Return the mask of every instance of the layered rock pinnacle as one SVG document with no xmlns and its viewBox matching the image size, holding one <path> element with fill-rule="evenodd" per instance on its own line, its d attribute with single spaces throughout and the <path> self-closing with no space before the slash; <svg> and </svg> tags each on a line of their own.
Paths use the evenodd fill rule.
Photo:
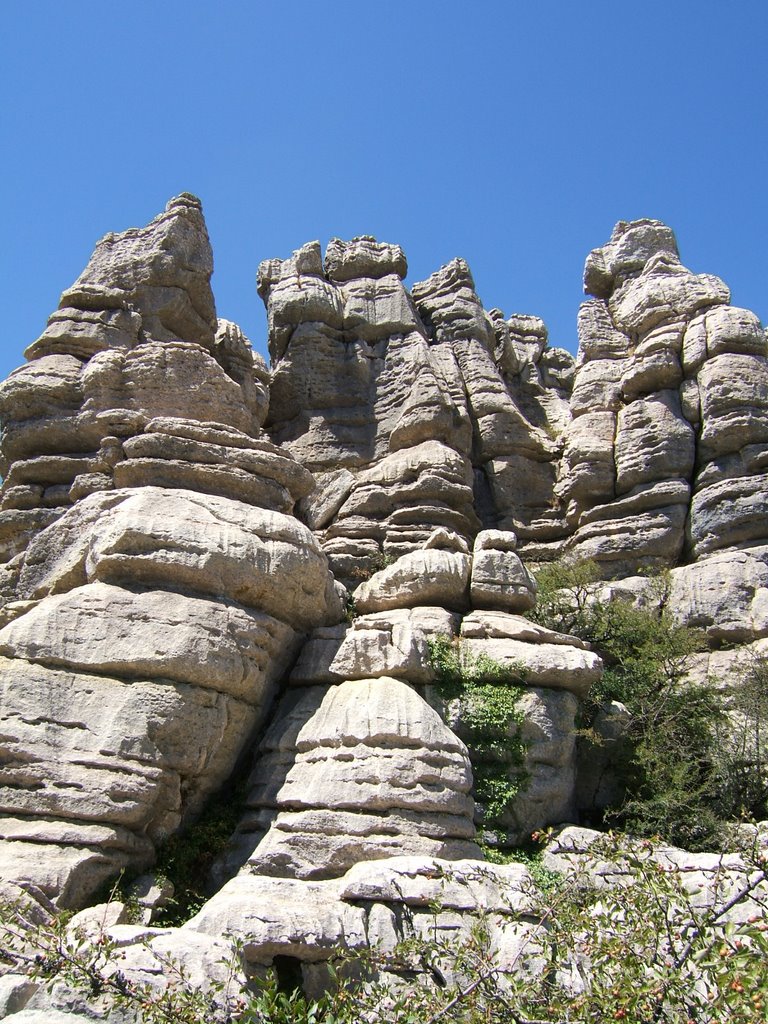
<svg viewBox="0 0 768 1024">
<path fill-rule="evenodd" d="M 471 750 L 435 693 L 429 645 L 439 635 L 512 668 L 521 679 L 527 784 L 504 819 L 508 842 L 576 815 L 575 715 L 602 668 L 599 658 L 577 639 L 545 630 L 523 616 L 537 600 L 531 565 L 564 557 L 595 559 L 605 580 L 624 581 L 647 568 L 670 568 L 679 619 L 703 626 L 714 639 L 753 643 L 768 635 L 768 338 L 755 314 L 732 306 L 724 282 L 683 267 L 671 229 L 653 219 L 621 224 L 587 259 L 577 358 L 549 345 L 545 324 L 535 316 L 484 310 L 467 264 L 459 258 L 408 288 L 403 250 L 369 237 L 309 244 L 258 267 L 258 290 L 267 308 L 270 371 L 237 325 L 217 317 L 210 284 L 213 262 L 200 202 L 184 193 L 146 227 L 106 236 L 26 354 L 27 362 L 0 385 L 3 485 L 0 494 L 0 878 L 67 907 L 81 907 L 109 878 L 150 867 L 162 842 L 190 822 L 243 764 L 251 767 L 243 819 L 216 871 L 225 885 L 188 929 L 214 939 L 278 893 L 285 915 L 249 954 L 262 964 L 282 949 L 307 960 L 324 958 L 299 937 L 277 941 L 302 906 L 331 901 L 333 942 L 376 934 L 394 857 L 408 856 L 417 877 L 431 857 L 467 865 L 480 857 Z M 360 875 L 369 860 L 380 874 Z"/>
</svg>

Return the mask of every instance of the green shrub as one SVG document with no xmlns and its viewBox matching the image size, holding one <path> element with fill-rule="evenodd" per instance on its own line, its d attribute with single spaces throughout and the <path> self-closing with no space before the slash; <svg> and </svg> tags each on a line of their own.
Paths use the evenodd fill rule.
<svg viewBox="0 0 768 1024">
<path fill-rule="evenodd" d="M 463 937 L 442 937 L 438 928 L 427 938 L 408 934 L 393 950 L 340 951 L 329 969 L 327 992 L 314 1000 L 282 984 L 276 971 L 247 988 L 241 983 L 242 942 L 234 944 L 227 979 L 203 990 L 191 984 L 180 964 L 147 950 L 147 965 L 153 957 L 170 986 L 163 992 L 127 977 L 120 969 L 120 949 L 103 933 L 90 943 L 68 930 L 62 920 L 36 927 L 29 924 L 20 908 L 0 903 L 0 963 L 52 986 L 62 981 L 84 993 L 136 1013 L 136 1019 L 151 1024 L 212 1024 L 225 1021 L 261 1024 L 545 1024 L 625 1021 L 629 1024 L 761 1024 L 766 1015 L 765 964 L 768 953 L 768 925 L 763 914 L 748 911 L 747 900 L 759 899 L 758 887 L 765 887 L 768 856 L 755 839 L 742 854 L 745 863 L 739 881 L 713 878 L 712 899 L 704 906 L 691 895 L 686 870 L 655 858 L 651 842 L 631 843 L 610 834 L 591 852 L 598 862 L 614 863 L 622 872 L 622 883 L 597 886 L 586 862 L 578 863 L 568 877 L 556 876 L 550 885 L 533 887 L 526 919 L 535 930 L 521 933 L 519 950 L 502 965 L 496 957 L 487 920 L 481 914 Z"/>
<path fill-rule="evenodd" d="M 631 720 L 622 758 L 616 766 L 626 795 L 623 804 L 606 812 L 606 822 L 644 836 L 660 835 L 670 842 L 692 850 L 712 849 L 720 845 L 723 826 L 732 817 L 725 804 L 733 808 L 740 801 L 733 795 L 726 801 L 723 794 L 722 733 L 727 711 L 722 696 L 712 685 L 694 685 L 685 678 L 692 656 L 707 646 L 700 631 L 674 624 L 668 608 L 669 576 L 665 572 L 654 578 L 648 607 L 638 607 L 626 600 L 600 601 L 596 596 L 597 567 L 590 562 L 547 566 L 537 574 L 540 602 L 530 616 L 545 625 L 586 639 L 604 659 L 606 671 L 584 705 L 580 724 L 589 743 L 595 713 L 606 700 L 619 700 L 629 709 Z"/>
<path fill-rule="evenodd" d="M 475 794 L 483 810 L 483 823 L 486 828 L 501 835 L 504 831 L 503 819 L 527 781 L 525 766 L 525 747 L 518 730 L 523 718 L 517 705 L 524 691 L 520 683 L 522 671 L 519 667 L 502 665 L 485 655 L 474 655 L 459 641 L 444 635 L 429 638 L 429 658 L 437 690 L 443 702 L 455 704 L 462 734 L 468 746 L 473 769 Z"/>
</svg>

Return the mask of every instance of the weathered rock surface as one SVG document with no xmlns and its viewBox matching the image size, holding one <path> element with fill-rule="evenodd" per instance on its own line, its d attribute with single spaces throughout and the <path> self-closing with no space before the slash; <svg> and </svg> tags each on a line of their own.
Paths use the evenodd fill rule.
<svg viewBox="0 0 768 1024">
<path fill-rule="evenodd" d="M 571 402 L 572 424 L 565 429 L 565 448 L 556 493 L 567 506 L 567 519 L 574 531 L 568 545 L 575 557 L 595 559 L 606 576 L 630 575 L 638 568 L 673 567 L 687 551 L 694 560 L 715 551 L 765 539 L 765 527 L 757 510 L 765 504 L 760 478 L 764 468 L 767 345 L 765 332 L 752 312 L 730 306 L 729 290 L 717 277 L 693 274 L 681 265 L 672 231 L 656 220 L 618 223 L 608 244 L 590 253 L 585 270 L 585 290 L 595 297 L 583 304 L 579 319 L 579 354 Z M 664 488 L 671 484 L 688 488 L 684 500 L 671 503 Z M 643 489 L 643 511 L 625 509 L 623 502 Z"/>
<path fill-rule="evenodd" d="M 217 321 L 209 283 L 212 261 L 199 201 L 182 195 L 147 227 L 104 238 L 42 338 L 28 349 L 29 362 L 0 387 L 5 477 L 2 491 L 5 543 L 0 770 L 0 862 L 3 876 L 35 887 L 65 906 L 78 906 L 119 869 L 150 866 L 156 846 L 199 812 L 208 797 L 224 784 L 273 700 L 275 688 L 299 649 L 304 631 L 340 620 L 344 606 L 317 540 L 291 513 L 315 485 L 309 471 L 258 433 L 268 408 L 268 374 L 235 324 Z"/>
<path fill-rule="evenodd" d="M 265 837 L 258 839 L 246 869 L 252 872 L 302 878 L 319 878 L 337 876 L 359 861 L 400 853 L 403 841 L 415 853 L 452 858 L 475 855 L 471 770 L 466 748 L 422 697 L 403 682 L 386 676 L 326 686 L 317 685 L 288 694 L 264 740 L 254 769 L 248 803 L 253 810 L 253 825 L 268 821 Z"/>
<path fill-rule="evenodd" d="M 577 359 L 551 345 L 539 317 L 484 309 L 467 263 L 458 258 L 409 288 L 404 251 L 368 236 L 308 245 L 259 266 L 258 289 L 267 309 L 271 372 L 237 325 L 217 317 L 210 281 L 212 257 L 199 201 L 185 193 L 146 227 L 105 237 L 18 370 L 0 385 L 0 690 L 0 895 L 18 897 L 40 918 L 85 905 L 109 878 L 151 869 L 159 844 L 191 822 L 243 767 L 251 769 L 242 819 L 214 873 L 221 890 L 181 930 L 149 926 L 156 907 L 146 903 L 142 925 L 123 923 L 123 904 L 85 910 L 79 924 L 109 933 L 124 953 L 127 974 L 163 987 L 158 961 L 176 955 L 200 983 L 221 977 L 225 932 L 241 937 L 248 968 L 261 973 L 279 955 L 300 960 L 307 991 L 317 991 L 335 947 L 392 949 L 407 922 L 416 934 L 466 935 L 474 918 L 486 916 L 496 961 L 513 964 L 535 932 L 525 868 L 483 864 L 476 840 L 485 818 L 475 799 L 472 740 L 459 700 L 441 693 L 436 650 L 495 662 L 507 673 L 497 685 L 521 687 L 507 739 L 522 742 L 522 765 L 502 749 L 496 768 L 526 781 L 497 823 L 510 844 L 620 798 L 611 787 L 611 752 L 627 723 L 619 705 L 595 722 L 606 749 L 577 771 L 577 714 L 603 665 L 586 644 L 524 618 L 537 599 L 529 564 L 566 556 L 597 561 L 603 595 L 667 609 L 676 621 L 703 630 L 710 646 L 690 661 L 688 678 L 729 688 L 768 651 L 768 338 L 755 314 L 732 306 L 724 282 L 682 266 L 672 230 L 655 220 L 621 222 L 586 262 Z M 0 1015 L 21 1022 L 93 1019 L 105 1006 L 7 974 L 0 978 Z M 566 872 L 587 855 L 593 834 L 573 828 L 562 831 L 547 857 Z M 708 900 L 716 864 L 666 849 L 659 862 L 681 865 Z M 596 866 L 599 885 L 620 881 L 621 866 Z M 637 574 L 648 569 L 670 569 L 663 583 Z"/>
</svg>

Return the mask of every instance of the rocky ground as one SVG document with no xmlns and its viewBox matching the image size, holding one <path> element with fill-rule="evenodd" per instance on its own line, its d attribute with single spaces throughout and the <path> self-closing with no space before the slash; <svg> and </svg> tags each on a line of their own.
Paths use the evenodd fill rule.
<svg viewBox="0 0 768 1024">
<path fill-rule="evenodd" d="M 671 229 L 654 220 L 623 223 L 587 259 L 577 358 L 548 344 L 546 326 L 534 316 L 484 310 L 463 259 L 406 288 L 403 250 L 368 237 L 303 245 L 288 259 L 262 262 L 257 283 L 268 313 L 270 371 L 235 324 L 217 318 L 211 286 L 212 258 L 200 202 L 185 193 L 145 228 L 107 235 L 0 392 L 3 485 L 0 500 L 0 890 L 50 913 L 74 909 L 81 924 L 103 923 L 125 954 L 126 969 L 152 974 L 148 948 L 182 960 L 196 978 L 215 977 L 230 934 L 242 938 L 246 962 L 263 969 L 278 955 L 297 959 L 311 990 L 333 948 L 395 943 L 406 913 L 417 930 L 439 896 L 441 930 L 463 932 L 481 911 L 496 914 L 498 957 L 512 957 L 535 924 L 525 896 L 526 867 L 483 863 L 471 740 L 438 691 L 432 654 L 436 638 L 449 638 L 469 657 L 505 665 L 523 690 L 518 707 L 527 782 L 503 817 L 504 845 L 514 845 L 542 827 L 576 821 L 592 766 L 577 760 L 575 717 L 603 665 L 583 641 L 526 619 L 537 598 L 531 567 L 564 557 L 595 560 L 607 595 L 655 601 L 646 570 L 671 569 L 665 601 L 676 621 L 703 629 L 708 642 L 691 671 L 724 684 L 768 644 L 768 337 L 754 313 L 731 306 L 724 282 L 683 267 Z M 126 922 L 121 902 L 85 910 L 123 870 L 131 877 L 151 869 L 158 849 L 249 770 L 242 817 L 214 872 L 219 889 L 191 921 L 175 929 Z M 0 980 L 0 1016 L 17 1021 L 74 1021 L 104 1011 L 10 974 Z M 566 864 L 568 842 L 589 846 L 587 834 L 570 829 L 549 852 L 554 864 Z M 702 880 L 723 867 L 673 851 Z"/>
</svg>

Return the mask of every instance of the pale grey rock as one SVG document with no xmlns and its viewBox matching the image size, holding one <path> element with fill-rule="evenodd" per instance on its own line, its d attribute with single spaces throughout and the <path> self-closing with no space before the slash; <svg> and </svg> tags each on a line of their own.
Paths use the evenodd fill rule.
<svg viewBox="0 0 768 1024">
<path fill-rule="evenodd" d="M 343 875 L 351 866 L 364 860 L 387 858 L 407 854 L 448 859 L 477 858 L 481 853 L 474 839 L 474 825 L 467 817 L 417 810 L 396 810 L 372 812 L 320 809 L 299 811 L 281 810 L 275 816 L 268 831 L 248 860 L 249 869 L 268 875 L 314 879 Z"/>
<path fill-rule="evenodd" d="M 135 679 L 128 681 L 3 658 L 0 724 L 6 737 L 6 762 L 0 795 L 2 817 L 0 855 L 4 876 L 34 884 L 65 906 L 79 906 L 108 877 L 126 866 L 147 867 L 153 855 L 152 842 L 159 842 L 178 827 L 183 814 L 194 814 L 228 776 L 257 719 L 258 709 L 218 692 L 187 684 Z"/>
<path fill-rule="evenodd" d="M 628 337 L 618 330 L 613 323 L 606 302 L 600 299 L 590 299 L 581 304 L 578 315 L 579 356 L 577 364 L 577 370 L 587 363 L 596 360 L 612 360 L 621 359 L 629 355 L 630 342 Z"/>
<path fill-rule="evenodd" d="M 163 589 L 182 587 L 206 595 L 220 596 L 263 611 L 300 630 L 342 618 L 341 606 L 321 550 L 312 534 L 295 519 L 223 498 L 145 486 L 135 491 L 118 491 L 91 495 L 66 514 L 47 537 L 39 537 L 20 581 L 20 593 L 33 597 L 58 592 L 92 581 Z"/>
<path fill-rule="evenodd" d="M 698 427 L 701 422 L 701 399 L 700 390 L 697 381 L 693 379 L 685 379 L 680 386 L 680 404 L 683 417 L 694 427 Z"/>
<path fill-rule="evenodd" d="M 477 556 L 477 552 L 484 551 L 514 552 L 517 547 L 517 537 L 513 531 L 506 531 L 500 530 L 486 529 L 479 532 L 476 537 L 473 548 L 473 555 Z"/>
<path fill-rule="evenodd" d="M 694 317 L 687 326 L 683 347 L 683 358 L 686 372 L 690 374 L 697 371 L 705 359 L 728 353 L 764 356 L 768 354 L 765 334 L 757 316 L 749 310 L 731 306 L 718 306 Z"/>
<path fill-rule="evenodd" d="M 491 490 L 494 506 L 497 511 L 499 528 L 517 533 L 521 547 L 533 538 L 556 539 L 565 535 L 567 531 L 561 515 L 555 508 L 554 490 L 557 477 L 557 462 L 539 462 L 516 455 L 507 455 L 488 461 L 484 467 L 484 479 Z"/>
<path fill-rule="evenodd" d="M 254 768 L 249 806 L 275 808 L 277 815 L 249 859 L 249 870 L 266 874 L 313 878 L 342 874 L 355 862 L 404 852 L 453 858 L 474 855 L 472 818 L 471 773 L 465 746 L 417 692 L 392 677 L 347 682 L 326 688 L 314 687 L 290 699 L 262 742 L 263 755 Z"/>
<path fill-rule="evenodd" d="M 51 314 L 43 334 L 25 350 L 24 356 L 32 362 L 50 355 L 69 355 L 81 360 L 87 360 L 97 352 L 112 348 L 131 348 L 138 344 L 142 323 L 142 315 L 129 309 L 112 309 L 88 310 L 71 307 L 63 307 Z"/>
<path fill-rule="evenodd" d="M 22 1011 L 40 986 L 39 982 L 30 978 L 23 974 L 8 973 L 0 978 L 0 1019 L 5 1019 Z"/>
<path fill-rule="evenodd" d="M 429 665 L 428 638 L 436 634 L 451 635 L 458 629 L 458 617 L 439 607 L 419 607 L 412 609 L 395 609 L 382 613 L 356 616 L 350 626 L 323 627 L 316 629 L 306 642 L 290 675 L 291 685 L 306 685 L 382 676 L 390 676 L 418 684 L 430 683 L 432 675 Z"/>
<path fill-rule="evenodd" d="M 299 639 L 291 627 L 273 617 L 223 601 L 215 601 L 159 590 L 137 593 L 97 581 L 45 600 L 0 630 L 0 655 L 46 665 L 128 679 L 162 678 L 209 688 L 255 705 L 269 701 L 271 689 L 294 655 Z"/>
<path fill-rule="evenodd" d="M 463 617 L 461 624 L 461 635 L 467 638 L 507 638 L 534 644 L 544 643 L 565 645 L 588 650 L 589 645 L 577 637 L 556 632 L 522 616 L 499 611 L 489 611 L 474 611 Z"/>
<path fill-rule="evenodd" d="M 81 498 L 93 493 L 111 490 L 115 487 L 114 476 L 103 473 L 83 473 L 76 476 L 68 490 L 67 495 L 70 504 L 74 504 Z"/>
<path fill-rule="evenodd" d="M 337 513 L 337 520 L 341 521 L 352 516 L 364 516 L 381 520 L 406 507 L 434 505 L 433 525 L 443 525 L 439 519 L 441 507 L 452 511 L 465 519 L 465 533 L 477 523 L 473 505 L 471 464 L 466 457 L 439 441 L 430 440 L 390 454 L 357 475 L 355 486 Z M 452 519 L 446 525 L 453 526 Z"/>
<path fill-rule="evenodd" d="M 564 403 L 572 390 L 575 373 L 575 360 L 572 354 L 565 349 L 546 347 L 539 362 L 540 379 L 544 388 L 558 391 Z M 566 422 L 567 418 L 563 410 L 562 422 Z"/>
<path fill-rule="evenodd" d="M 697 559 L 710 552 L 762 540 L 766 537 L 765 509 L 768 502 L 768 474 L 758 474 L 726 479 L 700 489 L 692 498 L 689 521 L 690 545 L 692 553 Z"/>
<path fill-rule="evenodd" d="M 665 321 L 691 317 L 702 308 L 726 304 L 730 301 L 730 291 L 719 278 L 705 274 L 695 275 L 680 264 L 678 259 L 662 252 L 650 258 L 639 275 L 628 279 L 613 292 L 609 300 L 611 316 L 618 329 L 627 334 L 642 334 Z"/>
<path fill-rule="evenodd" d="M 145 334 L 159 340 L 184 339 L 211 348 L 216 327 L 215 309 L 210 284 L 213 265 L 211 250 L 199 200 L 186 192 L 169 201 L 164 212 L 145 227 L 107 235 L 98 242 L 88 265 L 74 284 L 62 295 L 61 306 L 89 310 L 130 309 L 140 313 Z"/>
<path fill-rule="evenodd" d="M 139 876 L 131 883 L 129 893 L 131 898 L 140 909 L 142 924 L 150 924 L 170 902 L 173 898 L 175 891 L 174 884 L 168 879 L 160 875 L 148 873 Z"/>
<path fill-rule="evenodd" d="M 66 509 L 60 508 L 6 509 L 0 512 L 0 562 L 6 563 L 8 567 L 13 564 L 15 576 L 20 570 L 22 554 L 39 533 L 62 517 Z"/>
<path fill-rule="evenodd" d="M 111 900 L 110 902 L 93 905 L 73 915 L 67 923 L 67 929 L 71 936 L 83 939 L 87 936 L 95 938 L 104 933 L 109 928 L 118 924 L 128 924 L 130 915 L 126 903 L 119 900 Z"/>
<path fill-rule="evenodd" d="M 303 498 L 298 507 L 298 513 L 303 520 L 313 531 L 322 529 L 334 519 L 356 483 L 354 475 L 347 470 L 343 469 L 317 475 L 315 489 Z"/>
<path fill-rule="evenodd" d="M 399 246 L 379 242 L 371 236 L 359 236 L 348 241 L 337 238 L 330 239 L 325 254 L 324 267 L 327 277 L 334 282 L 343 282 L 355 278 L 379 278 L 392 273 L 403 279 L 407 273 L 407 263 L 403 251 Z"/>
<path fill-rule="evenodd" d="M 291 513 L 294 503 L 290 493 L 279 483 L 234 467 L 176 460 L 167 457 L 156 458 L 132 458 L 120 463 L 115 469 L 112 485 L 121 489 L 150 487 L 165 488 L 174 488 L 219 496 L 250 505 L 282 513 Z"/>
<path fill-rule="evenodd" d="M 616 488 L 619 496 L 640 485 L 671 479 L 689 479 L 692 473 L 695 453 L 695 439 L 693 430 L 681 414 L 677 391 L 662 391 L 630 403 L 618 415 L 615 445 L 616 459 Z"/>
<path fill-rule="evenodd" d="M 100 435 L 114 434 L 121 436 L 139 433 L 151 418 L 189 418 L 204 421 L 214 421 L 247 433 L 258 430 L 253 412 L 246 406 L 241 386 L 225 372 L 212 355 L 195 344 L 184 341 L 147 342 L 131 350 L 110 350 L 98 353 L 86 364 L 82 372 L 83 401 L 80 416 L 99 429 Z"/>
<path fill-rule="evenodd" d="M 348 280 L 339 287 L 343 303 L 343 328 L 350 336 L 359 337 L 370 344 L 398 334 L 406 335 L 419 328 L 418 316 L 398 274 L 390 274 L 376 279 L 365 277 Z"/>
<path fill-rule="evenodd" d="M 425 542 L 423 546 L 425 550 L 438 550 L 458 552 L 465 554 L 469 554 L 469 546 L 462 536 L 454 531 L 440 527 L 434 529 Z"/>
<path fill-rule="evenodd" d="M 420 315 L 438 343 L 459 340 L 477 340 L 486 351 L 493 351 L 494 333 L 490 319 L 483 309 L 475 290 L 473 278 L 466 262 L 461 259 L 454 259 L 424 281 L 412 285 L 412 295 Z"/>
<path fill-rule="evenodd" d="M 762 637 L 768 636 L 768 549 L 758 547 L 744 551 L 737 550 L 714 554 L 694 564 L 673 569 L 670 575 L 670 590 L 667 604 L 675 620 L 683 625 L 706 630 L 708 637 L 717 642 L 741 643 Z"/>
<path fill-rule="evenodd" d="M 483 655 L 507 668 L 515 680 L 526 686 L 569 690 L 578 697 L 585 697 L 592 684 L 598 680 L 602 672 L 602 661 L 593 652 L 567 644 L 542 642 L 534 643 L 509 637 L 466 635 L 462 625 L 462 637 L 468 651 L 475 656 Z M 470 629 L 470 633 L 476 633 L 473 620 Z"/>
<path fill-rule="evenodd" d="M 185 927 L 184 931 L 216 937 L 227 933 L 244 936 L 243 954 L 247 962 L 271 964 L 275 955 L 293 956 L 303 961 L 328 961 L 340 944 L 353 950 L 367 944 L 364 909 L 338 900 L 338 881 L 302 881 L 243 873 L 227 883 Z"/>
<path fill-rule="evenodd" d="M 4 423 L 52 418 L 76 412 L 82 401 L 82 361 L 68 354 L 52 354 L 38 359 L 15 370 L 0 384 L 0 416 Z"/>
<path fill-rule="evenodd" d="M 584 363 L 577 369 L 570 404 L 571 415 L 575 418 L 587 414 L 594 414 L 598 412 L 617 412 L 622 406 L 622 379 L 628 365 L 628 359 L 608 358 L 599 358 Z"/>
<path fill-rule="evenodd" d="M 388 358 L 377 384 L 375 413 L 385 431 L 391 425 L 389 437 L 389 450 L 395 451 L 419 444 L 430 439 L 441 441 L 462 452 L 468 452 L 471 446 L 471 425 L 464 394 L 456 388 L 458 372 L 456 366 L 450 364 L 447 375 L 445 365 L 433 354 L 420 330 L 410 332 L 401 340 L 396 337 L 390 338 L 388 345 Z M 393 371 L 402 360 L 404 371 L 396 375 Z"/>
<path fill-rule="evenodd" d="M 473 552 L 470 586 L 471 604 L 476 608 L 492 608 L 514 612 L 525 611 L 535 606 L 537 588 L 535 581 L 529 574 L 515 551 L 517 539 L 514 533 L 495 530 L 485 530 L 477 535 Z"/>
<path fill-rule="evenodd" d="M 225 935 L 211 936 L 183 928 L 159 931 L 121 947 L 121 968 L 129 978 L 148 983 L 151 987 L 161 992 L 172 986 L 174 981 L 173 971 L 169 971 L 168 963 L 177 963 L 183 966 L 187 981 L 192 988 L 210 990 L 218 983 L 225 992 L 227 984 L 235 991 L 245 987 L 246 980 L 241 968 L 231 968 L 232 947 L 231 942 Z"/>
<path fill-rule="evenodd" d="M 509 809 L 501 816 L 500 822 L 508 832 L 508 840 L 525 843 L 533 831 L 573 818 L 575 811 L 574 795 L 575 777 L 576 719 L 579 703 L 574 695 L 564 690 L 537 688 L 526 689 L 516 708 L 523 717 L 518 734 L 524 746 L 523 769 L 527 778 Z"/>
<path fill-rule="evenodd" d="M 651 862 L 658 864 L 660 870 L 675 871 L 678 875 L 694 909 L 703 910 L 716 906 L 721 913 L 718 918 L 724 922 L 744 922 L 755 915 L 762 917 L 762 905 L 768 893 L 768 882 L 760 881 L 755 890 L 732 908 L 726 908 L 727 900 L 742 888 L 750 875 L 755 876 L 740 855 L 725 853 L 693 853 L 659 843 L 653 845 L 637 841 L 632 845 L 634 854 L 640 853 Z M 543 851 L 543 866 L 569 876 L 580 869 L 592 884 L 599 887 L 618 886 L 630 883 L 635 871 L 626 859 L 616 857 L 607 859 L 600 846 L 605 834 L 587 828 L 568 826 L 559 831 Z"/>
<path fill-rule="evenodd" d="M 677 485 L 670 488 L 671 493 L 661 498 L 663 505 L 642 508 L 647 499 L 643 493 L 636 505 L 634 496 L 630 496 L 628 514 L 618 517 L 625 509 L 613 510 L 610 505 L 605 506 L 605 516 L 599 519 L 591 518 L 580 526 L 568 543 L 567 548 L 569 556 L 577 560 L 593 560 L 599 563 L 602 573 L 609 577 L 624 576 L 637 572 L 638 568 L 661 569 L 676 563 L 682 551 L 685 538 L 686 505 L 677 503 L 681 494 Z"/>
<path fill-rule="evenodd" d="M 187 436 L 180 421 L 158 420 L 162 429 L 153 432 L 149 427 L 145 433 L 125 441 L 123 448 L 126 459 L 114 467 L 115 486 L 132 486 L 122 481 L 130 472 L 132 462 L 138 464 L 139 468 L 155 466 L 161 474 L 165 462 L 188 472 L 190 481 L 198 474 L 201 486 L 191 488 L 207 492 L 208 477 L 214 474 L 240 482 L 243 491 L 250 485 L 256 494 L 263 492 L 263 501 L 254 500 L 247 502 L 269 508 L 276 501 L 285 506 L 274 511 L 291 511 L 294 502 L 308 495 L 314 487 L 314 481 L 310 473 L 267 441 L 252 442 L 250 446 L 227 443 L 229 431 L 220 431 L 224 443 Z M 173 429 L 178 423 L 183 432 L 179 434 Z M 248 500 L 244 495 L 237 500 Z"/>
<path fill-rule="evenodd" d="M 530 458 L 545 461 L 554 457 L 558 448 L 545 429 L 532 423 L 508 388 L 491 355 L 482 342 L 475 337 L 456 340 L 452 346 L 465 383 L 468 402 L 476 425 L 477 441 L 482 461 L 512 453 L 526 455 Z"/>
<path fill-rule="evenodd" d="M 269 371 L 261 355 L 254 352 L 250 341 L 239 326 L 231 321 L 218 318 L 213 353 L 215 358 L 229 376 L 238 383 L 241 389 L 244 403 L 252 415 L 251 433 L 257 434 L 266 419 L 269 405 Z"/>
<path fill-rule="evenodd" d="M 650 352 L 641 352 L 639 346 L 634 355 L 628 362 L 621 379 L 621 393 L 628 400 L 655 392 L 679 387 L 683 379 L 683 373 L 679 358 L 675 352 L 663 349 Z"/>
<path fill-rule="evenodd" d="M 613 412 L 585 413 L 574 420 L 568 430 L 560 466 L 559 477 L 555 492 L 564 502 L 574 502 L 581 508 L 612 500 L 615 493 L 616 469 L 614 457 L 614 447 L 617 419 Z"/>
<path fill-rule="evenodd" d="M 634 347 L 633 355 L 637 358 L 650 357 L 659 353 L 665 353 L 680 357 L 683 346 L 683 340 L 688 322 L 682 317 L 678 319 L 667 320 L 659 324 L 642 334 Z"/>
<path fill-rule="evenodd" d="M 619 221 L 615 226 L 609 242 L 600 248 L 593 250 L 587 258 L 584 273 L 584 291 L 599 297 L 606 297 L 618 281 L 643 269 L 648 261 L 658 254 L 664 254 L 674 260 L 678 258 L 677 245 L 673 231 L 658 220 L 642 219 L 630 222 Z"/>
<path fill-rule="evenodd" d="M 514 381 L 518 384 L 541 384 L 542 359 L 547 351 L 549 356 L 544 365 L 553 360 L 552 366 L 553 376 L 557 376 L 559 369 L 564 375 L 560 385 L 567 387 L 573 365 L 573 358 L 565 352 L 565 360 L 551 353 L 563 350 L 547 350 L 548 331 L 545 324 L 539 317 L 517 314 L 506 320 L 501 310 L 493 309 L 487 313 L 493 325 L 496 341 L 494 359 L 504 378 L 509 382 Z"/>
<path fill-rule="evenodd" d="M 5 1018 L 13 1024 L 92 1024 L 93 1016 L 69 1012 L 46 1007 L 44 1008 L 26 1008 Z"/>
<path fill-rule="evenodd" d="M 403 555 L 390 566 L 374 574 L 371 579 L 362 583 L 355 593 L 356 608 L 362 613 L 377 612 L 389 609 L 413 607 L 423 605 L 440 605 L 453 610 L 463 610 L 468 604 L 471 561 L 469 556 L 460 552 L 429 549 Z"/>
<path fill-rule="evenodd" d="M 764 356 L 741 354 L 722 354 L 709 359 L 699 371 L 697 377 L 701 398 L 702 427 L 700 436 L 699 457 L 702 462 L 735 452 L 746 446 L 768 441 L 768 359 Z"/>
<path fill-rule="evenodd" d="M 673 505 L 688 505 L 691 492 L 690 485 L 685 481 L 672 480 L 663 482 L 638 485 L 627 494 L 605 505 L 598 505 L 582 513 L 578 521 L 579 529 L 593 523 L 627 519 L 640 513 Z"/>
<path fill-rule="evenodd" d="M 400 856 L 381 861 L 363 862 L 352 867 L 340 881 L 338 891 L 340 899 L 351 902 L 401 903 L 410 907 L 427 907 L 439 905 L 441 909 L 473 912 L 482 907 L 490 913 L 504 915 L 533 913 L 533 902 L 526 889 L 532 890 L 530 872 L 523 864 L 513 863 L 501 865 L 481 863 L 475 860 L 446 861 L 435 858 Z"/>
</svg>

